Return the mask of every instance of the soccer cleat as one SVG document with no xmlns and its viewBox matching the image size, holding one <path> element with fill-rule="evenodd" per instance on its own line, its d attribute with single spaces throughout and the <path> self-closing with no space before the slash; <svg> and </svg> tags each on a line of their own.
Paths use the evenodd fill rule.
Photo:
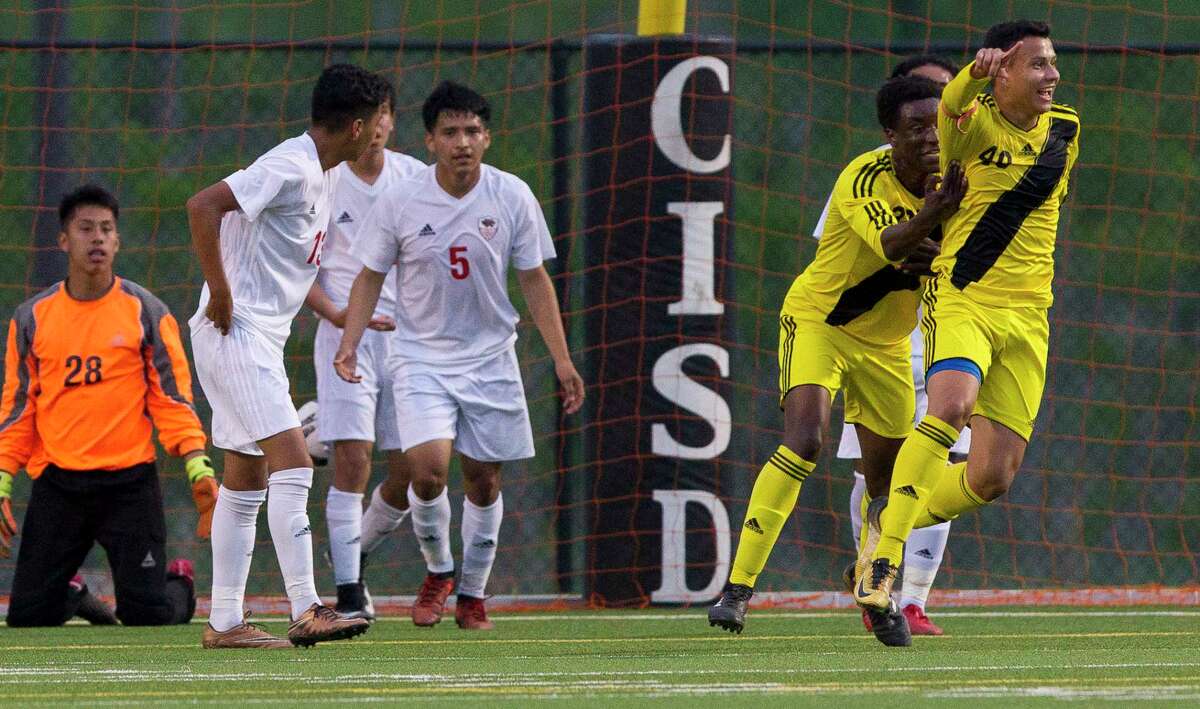
<svg viewBox="0 0 1200 709">
<path fill-rule="evenodd" d="M 907 647 L 911 645 L 912 637 L 906 616 L 897 610 L 894 602 L 890 602 L 886 610 L 869 609 L 864 611 L 870 620 L 872 632 L 883 645 L 891 647 Z"/>
<path fill-rule="evenodd" d="M 869 632 L 873 632 L 873 629 L 871 617 L 871 613 L 865 609 L 861 609 L 861 614 L 862 622 L 865 629 Z"/>
<path fill-rule="evenodd" d="M 371 623 L 364 618 L 348 618 L 340 615 L 333 609 L 325 605 L 314 603 L 297 619 L 290 624 L 288 631 L 288 640 L 295 646 L 309 647 L 320 642 L 348 639 L 366 632 Z"/>
<path fill-rule="evenodd" d="M 483 599 L 467 596 L 459 594 L 457 598 L 455 613 L 455 619 L 458 627 L 467 630 L 490 630 L 494 628 L 494 624 L 488 619 Z"/>
<path fill-rule="evenodd" d="M 733 633 L 740 634 L 743 630 L 749 601 L 753 594 L 753 589 L 745 585 L 728 583 L 725 588 L 718 602 L 711 607 L 708 612 L 708 618 L 710 626 L 718 626 Z"/>
<path fill-rule="evenodd" d="M 433 626 L 439 623 L 445 611 L 446 600 L 454 588 L 454 579 L 452 571 L 445 574 L 427 573 L 411 611 L 411 615 L 414 625 L 425 627 Z"/>
<path fill-rule="evenodd" d="M 93 625 L 109 626 L 118 624 L 118 620 L 113 609 L 106 603 L 91 593 L 80 575 L 76 575 L 69 583 L 69 594 L 74 598 L 78 598 L 78 604 L 75 611 L 75 615 Z"/>
<path fill-rule="evenodd" d="M 341 615 L 351 618 L 363 618 L 372 622 L 375 618 L 373 603 L 365 584 L 360 581 L 355 583 L 341 584 L 337 586 L 337 601 L 335 609 Z"/>
<path fill-rule="evenodd" d="M 914 604 L 906 605 L 902 610 L 902 613 L 906 619 L 912 635 L 935 636 L 941 636 L 945 632 L 927 616 L 922 608 Z"/>
<path fill-rule="evenodd" d="M 893 565 L 886 559 L 877 559 L 871 562 L 870 573 L 859 578 L 854 594 L 856 603 L 865 610 L 886 611 L 894 604 L 891 598 L 891 591 L 898 572 L 898 567 Z"/>
<path fill-rule="evenodd" d="M 871 560 L 875 550 L 882 536 L 881 515 L 887 504 L 887 496 L 880 496 L 870 500 L 863 522 L 867 529 L 867 536 L 856 560 L 853 580 L 849 587 L 853 596 L 855 586 L 871 566 Z"/>
<path fill-rule="evenodd" d="M 194 565 L 190 560 L 181 557 L 173 560 L 168 564 L 166 577 L 168 582 L 166 591 L 169 598 L 174 598 L 172 602 L 183 615 L 174 617 L 176 621 L 182 623 L 189 623 L 194 616 L 196 605 L 196 597 L 194 589 Z M 176 583 L 173 590 L 171 580 L 176 580 L 182 583 L 182 588 Z"/>
<path fill-rule="evenodd" d="M 291 648 L 292 644 L 288 641 L 270 634 L 253 624 L 244 622 L 226 631 L 216 631 L 210 624 L 206 624 L 202 637 L 202 647 L 208 649 L 248 649 L 252 648 L 271 649 L 278 649 Z"/>
<path fill-rule="evenodd" d="M 849 563 L 844 569 L 842 573 L 842 581 L 847 593 L 853 594 L 855 588 L 857 568 L 858 563 L 856 558 L 856 561 Z"/>
</svg>

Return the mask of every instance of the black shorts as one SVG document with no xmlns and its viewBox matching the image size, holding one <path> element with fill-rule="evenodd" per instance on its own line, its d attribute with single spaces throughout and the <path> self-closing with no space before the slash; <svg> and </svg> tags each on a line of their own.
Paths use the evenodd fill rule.
<svg viewBox="0 0 1200 709">
<path fill-rule="evenodd" d="M 184 610 L 166 590 L 165 525 L 161 491 L 155 464 L 150 462 L 119 470 L 77 471 L 48 466 L 34 482 L 21 531 L 20 545 L 7 619 L 9 626 L 41 626 L 62 624 L 75 612 L 68 602 L 68 584 L 96 542 L 107 552 L 115 588 L 117 618 L 127 625 L 160 625 L 183 621 Z"/>
</svg>

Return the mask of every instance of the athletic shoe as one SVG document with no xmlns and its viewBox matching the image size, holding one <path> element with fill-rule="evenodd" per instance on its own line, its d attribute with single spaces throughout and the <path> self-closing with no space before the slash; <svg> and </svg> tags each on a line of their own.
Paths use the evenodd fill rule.
<svg viewBox="0 0 1200 709">
<path fill-rule="evenodd" d="M 340 615 L 333 609 L 322 604 L 314 603 L 297 619 L 290 624 L 288 631 L 288 639 L 293 645 L 309 647 L 320 642 L 348 639 L 366 632 L 371 623 L 364 618 L 348 618 Z"/>
<path fill-rule="evenodd" d="M 180 623 L 188 623 L 194 616 L 196 605 L 196 598 L 194 588 L 194 567 L 192 562 L 185 558 L 176 558 L 169 563 L 167 569 L 167 582 L 166 593 L 172 604 L 177 609 L 173 621 Z M 172 581 L 179 582 L 171 585 Z"/>
<path fill-rule="evenodd" d="M 887 504 L 887 496 L 881 496 L 871 500 L 868 505 L 863 523 L 867 529 L 867 535 L 855 563 L 854 578 L 849 591 L 854 595 L 854 588 L 871 566 L 871 561 L 882 535 L 881 514 Z"/>
<path fill-rule="evenodd" d="M 251 648 L 272 649 L 292 648 L 292 644 L 288 641 L 270 634 L 253 624 L 244 622 L 226 631 L 217 631 L 208 623 L 202 635 L 202 647 L 208 649 L 247 649 Z"/>
<path fill-rule="evenodd" d="M 372 622 L 375 618 L 373 603 L 365 584 L 360 581 L 352 583 L 337 585 L 337 601 L 335 609 L 341 615 L 351 618 L 363 618 Z"/>
<path fill-rule="evenodd" d="M 194 567 L 192 562 L 188 559 L 180 557 L 173 560 L 168 564 L 167 571 L 168 577 L 173 576 L 182 578 L 194 586 Z"/>
<path fill-rule="evenodd" d="M 869 632 L 873 632 L 873 628 L 871 618 L 871 613 L 864 609 L 861 612 L 862 623 L 865 629 Z"/>
<path fill-rule="evenodd" d="M 866 610 L 871 622 L 872 631 L 877 639 L 886 646 L 895 647 L 906 647 L 911 645 L 912 637 L 905 615 L 898 611 L 894 602 L 890 602 L 886 611 L 871 609 Z"/>
<path fill-rule="evenodd" d="M 427 573 L 411 611 L 411 615 L 414 625 L 425 627 L 433 626 L 439 623 L 445 611 L 446 600 L 454 588 L 454 579 L 452 571 L 445 574 Z"/>
<path fill-rule="evenodd" d="M 455 619 L 458 627 L 467 630 L 490 630 L 494 628 L 494 624 L 488 619 L 483 599 L 467 596 L 459 594 L 457 598 L 455 613 Z"/>
<path fill-rule="evenodd" d="M 718 626 L 733 633 L 740 634 L 743 630 L 749 601 L 753 594 L 753 589 L 745 585 L 728 583 L 725 588 L 718 602 L 711 607 L 708 612 L 708 619 L 711 626 Z"/>
<path fill-rule="evenodd" d="M 870 573 L 860 577 L 854 594 L 856 602 L 859 606 L 867 610 L 886 611 L 894 605 L 891 596 L 891 591 L 898 572 L 898 567 L 891 564 L 888 559 L 876 559 L 871 562 Z"/>
<path fill-rule="evenodd" d="M 944 635 L 944 631 L 927 616 L 922 608 L 914 604 L 906 605 L 901 611 L 906 618 L 912 635 L 937 636 Z"/>
<path fill-rule="evenodd" d="M 75 616 L 83 619 L 93 625 L 109 626 L 118 624 L 118 620 L 112 608 L 105 602 L 91 594 L 88 588 L 80 575 L 75 575 L 69 583 L 69 594 L 77 599 L 78 604 L 75 611 Z"/>
</svg>

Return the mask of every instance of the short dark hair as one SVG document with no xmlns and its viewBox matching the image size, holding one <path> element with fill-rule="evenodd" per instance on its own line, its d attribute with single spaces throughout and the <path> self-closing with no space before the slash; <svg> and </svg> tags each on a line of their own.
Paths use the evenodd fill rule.
<svg viewBox="0 0 1200 709">
<path fill-rule="evenodd" d="M 112 213 L 114 221 L 119 217 L 119 205 L 117 200 L 109 191 L 95 184 L 85 184 L 65 195 L 60 201 L 58 210 L 61 228 L 65 231 L 76 210 L 83 206 L 97 206 L 109 209 Z"/>
<path fill-rule="evenodd" d="M 491 112 L 490 104 L 483 96 L 467 86 L 446 80 L 438 85 L 423 103 L 422 114 L 424 124 L 428 132 L 432 132 L 439 116 L 444 112 L 473 114 L 479 118 L 486 128 L 490 120 Z"/>
<path fill-rule="evenodd" d="M 946 70 L 953 76 L 958 74 L 960 69 L 955 63 L 941 56 L 932 54 L 922 54 L 908 57 L 894 67 L 889 78 L 897 78 L 906 76 L 916 69 L 929 65 L 937 66 Z"/>
<path fill-rule="evenodd" d="M 394 90 L 387 78 L 351 64 L 335 64 L 326 68 L 321 74 L 313 90 L 311 116 L 312 123 L 332 131 L 340 131 L 355 119 L 367 119 L 387 100 L 394 98 Z"/>
<path fill-rule="evenodd" d="M 901 108 L 905 103 L 932 98 L 940 98 L 943 88 L 937 83 L 927 78 L 919 76 L 904 76 L 887 80 L 877 93 L 877 115 L 880 125 L 886 129 L 895 129 Z"/>
<path fill-rule="evenodd" d="M 1006 50 L 1025 37 L 1035 37 L 1050 38 L 1051 27 L 1044 22 L 1021 19 L 997 24 L 989 28 L 985 36 L 983 47 Z"/>
</svg>

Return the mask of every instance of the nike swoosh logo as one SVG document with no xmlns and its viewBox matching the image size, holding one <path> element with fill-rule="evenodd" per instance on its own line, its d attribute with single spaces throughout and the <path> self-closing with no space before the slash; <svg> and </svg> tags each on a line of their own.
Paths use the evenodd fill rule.
<svg viewBox="0 0 1200 709">
<path fill-rule="evenodd" d="M 860 580 L 856 590 L 857 596 L 860 598 L 864 598 L 869 597 L 872 593 L 863 593 L 863 582 Z"/>
</svg>

